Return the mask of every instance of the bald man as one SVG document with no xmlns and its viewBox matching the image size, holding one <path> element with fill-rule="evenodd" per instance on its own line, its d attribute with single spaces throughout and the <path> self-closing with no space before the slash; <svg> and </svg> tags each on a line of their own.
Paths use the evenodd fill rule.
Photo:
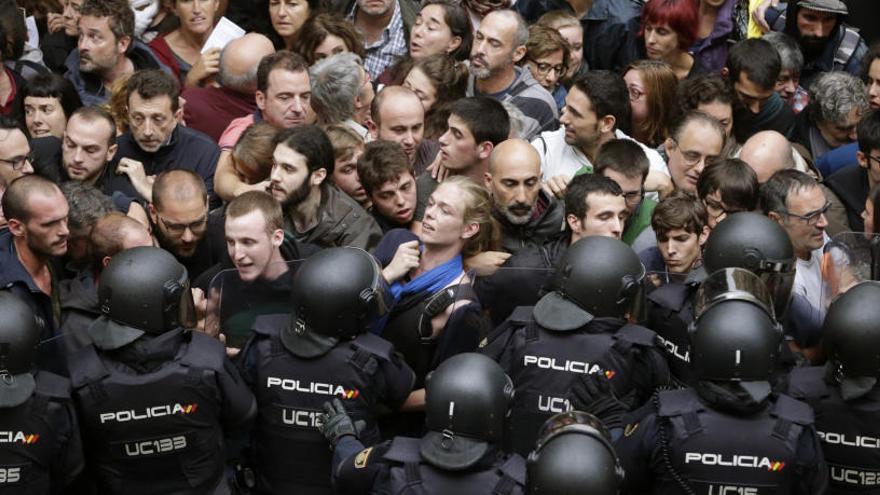
<svg viewBox="0 0 880 495">
<path fill-rule="evenodd" d="M 373 139 L 392 141 L 400 144 L 414 170 L 414 176 L 421 175 L 434 159 L 439 151 L 439 143 L 432 140 L 424 140 L 425 122 L 425 113 L 421 102 L 416 94 L 412 89 L 402 86 L 385 86 L 372 101 L 371 110 L 372 121 L 367 123 Z"/>
<path fill-rule="evenodd" d="M 521 139 L 510 139 L 497 145 L 490 156 L 488 170 L 485 174 L 485 184 L 493 198 L 495 215 L 502 227 L 502 247 L 508 252 L 515 254 L 524 248 L 539 246 L 549 237 L 561 231 L 563 224 L 563 206 L 542 190 L 541 175 L 541 162 L 539 154 L 529 142 Z"/>
<path fill-rule="evenodd" d="M 149 214 L 152 225 L 152 231 L 156 236 L 160 247 L 170 252 L 188 271 L 190 280 L 194 280 L 203 272 L 215 264 L 225 259 L 227 255 L 223 230 L 224 219 L 220 209 L 216 215 L 209 215 L 207 190 L 201 178 L 193 172 L 185 169 L 164 171 L 156 179 L 153 185 L 152 199 L 149 205 Z"/>
<path fill-rule="evenodd" d="M 755 134 L 745 142 L 741 150 L 739 158 L 748 164 L 757 174 L 759 183 L 763 184 L 777 171 L 796 167 L 791 143 L 781 133 L 774 131 L 763 131 Z"/>
<path fill-rule="evenodd" d="M 221 53 L 216 83 L 203 87 L 191 87 L 184 90 L 182 96 L 186 103 L 184 107 L 184 116 L 187 126 L 201 131 L 217 141 L 233 119 L 252 114 L 256 110 L 255 95 L 257 80 L 256 74 L 259 61 L 265 56 L 275 52 L 273 44 L 265 35 L 250 33 L 227 44 Z"/>
</svg>

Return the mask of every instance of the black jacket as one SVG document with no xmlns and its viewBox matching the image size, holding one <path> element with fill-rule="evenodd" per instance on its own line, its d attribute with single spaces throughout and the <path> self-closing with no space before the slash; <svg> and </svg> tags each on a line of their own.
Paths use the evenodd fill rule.
<svg viewBox="0 0 880 495">
<path fill-rule="evenodd" d="M 831 175 L 824 180 L 825 185 L 835 193 L 844 205 L 846 209 L 848 223 L 851 230 L 855 232 L 864 232 L 864 222 L 861 216 L 870 188 L 867 170 L 859 166 L 845 167 Z"/>
</svg>

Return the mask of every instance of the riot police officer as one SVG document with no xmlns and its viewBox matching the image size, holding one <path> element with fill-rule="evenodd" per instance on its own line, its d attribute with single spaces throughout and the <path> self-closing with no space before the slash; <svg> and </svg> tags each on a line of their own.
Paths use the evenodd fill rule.
<svg viewBox="0 0 880 495">
<path fill-rule="evenodd" d="M 595 416 L 579 411 L 572 411 L 555 415 L 548 420 L 543 427 L 534 451 L 528 457 L 526 493 L 530 495 L 555 495 L 572 493 L 596 495 L 617 495 L 623 482 L 624 473 L 610 440 L 610 434 L 602 423 Z"/>
<path fill-rule="evenodd" d="M 645 272 L 636 254 L 625 244 L 613 238 L 589 236 L 574 243 L 560 261 L 550 282 L 552 291 L 542 297 L 535 307 L 520 307 L 490 335 L 482 352 L 499 362 L 515 383 L 516 389 L 508 438 L 510 448 L 524 456 L 532 450 L 540 427 L 552 414 L 570 409 L 569 391 L 578 376 L 601 374 L 612 383 L 618 397 L 625 397 L 630 407 L 639 405 L 649 398 L 655 387 L 668 382 L 669 374 L 662 352 L 656 345 L 654 331 L 626 322 L 639 298 L 641 285 Z"/>
<path fill-rule="evenodd" d="M 356 421 L 365 422 L 359 433 L 366 444 L 379 442 L 379 433 L 374 417 L 377 406 L 393 410 L 400 407 L 408 397 L 414 382 L 414 373 L 395 352 L 392 344 L 367 331 L 386 311 L 379 265 L 369 253 L 353 247 L 337 247 L 323 250 L 304 261 L 296 270 L 293 280 L 291 313 L 259 316 L 254 324 L 254 335 L 244 350 L 244 374 L 258 399 L 259 413 L 253 437 L 257 491 L 263 493 L 331 494 L 331 454 L 318 428 L 323 403 L 334 397 L 343 401 Z"/>
<path fill-rule="evenodd" d="M 769 380 L 775 369 L 782 345 L 782 330 L 775 320 L 771 301 L 765 284 L 752 273 L 742 269 L 725 269 L 710 276 L 703 282 L 695 309 L 696 320 L 690 330 L 691 365 L 695 380 L 695 387 L 661 392 L 654 397 L 655 408 L 645 408 L 645 414 L 627 426 L 615 445 L 626 472 L 625 493 L 680 494 L 822 494 L 827 485 L 827 475 L 813 421 L 813 413 L 809 406 L 788 396 L 772 392 Z"/>
<path fill-rule="evenodd" d="M 0 298 L 0 411 L 0 494 L 39 494 L 64 493 L 67 487 L 82 470 L 84 463 L 79 430 L 70 395 L 70 382 L 66 379 L 48 372 L 34 370 L 33 363 L 36 358 L 40 332 L 32 308 L 12 293 L 2 292 Z"/>
<path fill-rule="evenodd" d="M 256 401 L 226 355 L 224 345 L 203 333 L 189 331 L 196 325 L 186 269 L 168 252 L 155 247 L 137 247 L 116 254 L 102 273 L 98 288 L 98 297 L 102 315 L 87 330 L 94 343 L 74 354 L 71 363 L 71 379 L 83 432 L 85 452 L 99 493 L 150 493 L 230 493 L 224 474 L 224 427 L 239 426 L 256 414 Z"/>
<path fill-rule="evenodd" d="M 880 346 L 880 282 L 864 282 L 847 291 L 831 304 L 823 326 L 824 345 L 828 358 L 827 365 L 796 369 L 791 373 L 789 393 L 794 397 L 804 400 L 814 408 L 816 415 L 816 426 L 830 474 L 829 494 L 874 493 L 880 483 L 880 440 L 880 426 L 877 422 L 877 413 L 880 408 L 880 389 L 877 385 L 880 374 L 880 359 L 877 354 Z"/>
<path fill-rule="evenodd" d="M 397 437 L 365 450 L 340 402 L 326 408 L 324 434 L 335 448 L 336 467 L 334 473 L 336 493 L 343 495 L 378 493 L 430 493 L 464 495 L 492 494 L 505 495 L 522 495 L 525 475 L 525 460 L 517 454 L 503 454 L 501 447 L 504 425 L 514 391 L 512 381 L 495 362 L 485 356 L 474 353 L 461 353 L 448 359 L 426 377 L 425 390 L 426 433 L 420 438 Z"/>
<path fill-rule="evenodd" d="M 774 311 L 781 316 L 789 300 L 795 272 L 796 260 L 791 242 L 787 234 L 777 223 L 762 215 L 749 212 L 741 212 L 730 215 L 715 227 L 704 248 L 702 269 L 696 270 L 682 283 L 674 282 L 661 286 L 647 295 L 647 318 L 644 324 L 658 333 L 665 350 L 670 369 L 676 381 L 688 385 L 694 383 L 689 364 L 690 356 L 688 327 L 693 320 L 693 310 L 694 298 L 701 282 L 705 275 L 722 269 L 739 267 L 753 272 L 766 283 L 777 306 Z"/>
</svg>

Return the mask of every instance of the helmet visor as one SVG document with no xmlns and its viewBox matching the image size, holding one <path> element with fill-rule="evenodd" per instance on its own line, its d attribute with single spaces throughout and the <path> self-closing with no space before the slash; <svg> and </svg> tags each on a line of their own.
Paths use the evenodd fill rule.
<svg viewBox="0 0 880 495">
<path fill-rule="evenodd" d="M 535 450 L 537 451 L 550 440 L 561 433 L 569 431 L 581 431 L 599 437 L 606 439 L 610 439 L 610 434 L 605 426 L 598 418 L 591 414 L 580 411 L 575 410 L 557 414 L 550 418 L 543 424 L 538 433 L 538 438 Z"/>
<path fill-rule="evenodd" d="M 698 292 L 694 311 L 695 319 L 699 319 L 702 314 L 715 305 L 725 300 L 739 300 L 753 303 L 763 309 L 771 318 L 775 319 L 775 311 L 772 297 L 767 284 L 760 278 L 750 271 L 740 268 L 726 268 L 712 273 L 703 281 Z"/>
<path fill-rule="evenodd" d="M 188 278 L 185 272 L 183 278 L 180 284 L 181 288 L 178 305 L 178 315 L 177 315 L 179 326 L 185 329 L 193 329 L 197 327 L 198 323 L 198 318 L 195 309 L 193 297 Z"/>
</svg>

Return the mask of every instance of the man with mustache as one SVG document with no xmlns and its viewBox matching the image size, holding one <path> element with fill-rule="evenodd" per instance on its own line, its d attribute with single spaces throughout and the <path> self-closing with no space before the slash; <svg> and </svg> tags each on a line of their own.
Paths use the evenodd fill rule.
<svg viewBox="0 0 880 495">
<path fill-rule="evenodd" d="M 791 36 L 797 41 L 803 53 L 805 61 L 800 80 L 803 87 L 810 87 L 814 78 L 822 72 L 837 71 L 845 71 L 857 76 L 860 74 L 860 61 L 867 52 L 867 44 L 857 30 L 843 24 L 849 13 L 847 5 L 843 0 L 797 0 L 788 2 L 787 8 L 784 12 L 768 9 L 765 18 L 774 31 L 782 31 Z"/>
<path fill-rule="evenodd" d="M 489 160 L 489 169 L 485 176 L 485 183 L 493 198 L 494 204 L 494 213 L 502 228 L 502 247 L 507 251 L 514 254 L 525 247 L 541 245 L 549 237 L 560 232 L 563 225 L 563 206 L 551 196 L 542 190 L 540 158 L 537 152 L 526 140 L 512 139 L 501 143 L 493 151 Z"/>
<path fill-rule="evenodd" d="M 84 105 L 100 105 L 108 102 L 113 84 L 119 78 L 143 69 L 160 69 L 167 70 L 155 57 L 149 48 L 134 38 L 134 14 L 126 0 L 86 0 L 82 5 L 80 18 L 78 23 L 80 34 L 77 47 L 68 57 L 65 63 L 67 70 L 66 77 L 73 83 Z"/>
</svg>

